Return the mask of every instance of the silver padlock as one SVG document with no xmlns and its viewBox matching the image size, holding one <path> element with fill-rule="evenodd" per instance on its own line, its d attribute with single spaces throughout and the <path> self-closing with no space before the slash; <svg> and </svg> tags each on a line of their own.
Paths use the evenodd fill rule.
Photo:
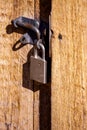
<svg viewBox="0 0 87 130">
<path fill-rule="evenodd" d="M 47 61 L 45 59 L 45 49 L 44 45 L 40 43 L 39 46 L 41 48 L 42 52 L 42 56 L 41 58 L 38 54 L 38 52 L 37 48 L 34 48 L 34 56 L 31 56 L 30 59 L 30 79 L 33 80 L 34 80 L 41 83 L 46 84 L 47 82 Z"/>
</svg>

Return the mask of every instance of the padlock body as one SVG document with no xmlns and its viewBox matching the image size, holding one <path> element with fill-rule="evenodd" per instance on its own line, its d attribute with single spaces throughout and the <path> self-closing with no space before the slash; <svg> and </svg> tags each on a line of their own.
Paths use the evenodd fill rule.
<svg viewBox="0 0 87 130">
<path fill-rule="evenodd" d="M 38 57 L 31 56 L 30 59 L 30 79 L 33 80 L 34 80 L 41 83 L 46 84 L 47 82 L 47 61 L 38 56 Z"/>
</svg>

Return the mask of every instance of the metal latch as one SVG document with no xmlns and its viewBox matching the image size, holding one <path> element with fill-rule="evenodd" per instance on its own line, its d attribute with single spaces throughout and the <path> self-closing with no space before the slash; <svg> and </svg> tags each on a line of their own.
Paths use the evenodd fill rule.
<svg viewBox="0 0 87 130">
<path fill-rule="evenodd" d="M 37 63 L 37 66 L 42 65 L 40 68 L 42 69 L 37 68 L 35 69 L 35 66 L 34 69 L 31 69 L 33 70 L 36 69 L 34 70 L 40 69 L 39 70 L 39 75 L 41 76 L 32 76 L 35 73 L 33 72 L 34 73 L 31 72 L 31 77 L 33 77 L 32 79 L 43 83 L 47 83 L 46 80 L 47 82 L 46 77 L 47 77 L 46 73 L 48 73 L 48 72 L 47 68 L 51 68 L 49 67 L 45 67 L 50 65 L 48 63 L 50 55 L 49 56 L 50 52 L 50 49 L 49 51 L 50 47 L 51 32 L 50 27 L 50 23 L 51 22 L 47 23 L 43 21 L 40 21 L 40 22 L 36 20 L 28 18 L 22 16 L 20 17 L 19 17 L 14 20 L 12 20 L 12 24 L 13 24 L 15 28 L 21 27 L 26 30 L 26 33 L 19 39 L 22 44 L 30 44 L 34 46 L 34 50 L 35 48 L 36 50 L 43 46 L 45 54 L 45 58 L 42 58 L 38 56 L 36 57 L 33 56 L 31 59 L 33 59 L 31 63 L 34 64 L 32 63 Z M 45 69 L 43 72 L 44 67 Z M 33 36 L 31 35 L 32 33 L 33 35 Z M 46 62 L 47 60 L 47 64 Z M 46 76 L 43 76 L 44 75 Z"/>
<path fill-rule="evenodd" d="M 19 17 L 14 20 L 12 20 L 12 22 L 14 26 L 14 27 L 19 28 L 17 27 L 21 27 L 25 29 L 26 29 L 27 33 L 26 33 L 20 38 L 20 42 L 24 44 L 28 44 L 27 43 L 34 45 L 32 44 L 35 44 L 34 39 L 33 40 L 29 34 L 29 30 L 34 31 L 36 33 L 36 37 L 38 41 L 40 38 L 40 33 L 38 27 L 39 29 L 39 22 L 35 20 L 24 17 L 20 16 L 22 17 Z"/>
<path fill-rule="evenodd" d="M 51 23 L 50 17 L 49 16 L 49 21 L 48 23 L 43 21 L 40 21 L 40 22 L 36 20 L 28 18 L 21 16 L 19 17 L 14 20 L 12 20 L 12 25 L 13 23 L 14 27 L 18 28 L 16 27 L 21 27 L 25 29 L 26 29 L 26 33 L 19 39 L 22 44 L 26 44 L 28 43 L 32 45 L 35 45 L 37 40 L 42 39 L 43 44 L 45 45 L 47 57 L 50 57 L 51 56 L 50 51 L 51 53 L 51 47 L 50 43 L 51 35 L 51 31 L 50 27 Z M 33 37 L 31 36 L 32 30 L 35 34 L 34 33 Z"/>
</svg>

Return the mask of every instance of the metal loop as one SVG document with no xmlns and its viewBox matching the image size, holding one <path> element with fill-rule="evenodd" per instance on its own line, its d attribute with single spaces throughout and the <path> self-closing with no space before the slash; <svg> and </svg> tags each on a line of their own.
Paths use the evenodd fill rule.
<svg viewBox="0 0 87 130">
<path fill-rule="evenodd" d="M 34 47 L 34 57 L 37 58 L 38 57 L 38 53 L 37 49 L 41 49 L 42 51 L 42 57 L 45 61 L 45 49 L 44 45 L 40 42 L 38 40 L 37 44 L 38 45 Z"/>
<path fill-rule="evenodd" d="M 17 28 L 19 26 L 27 28 L 32 30 L 36 33 L 37 37 L 37 40 L 41 39 L 40 38 L 39 24 L 39 22 L 35 20 L 34 20 L 24 17 L 20 16 L 22 17 L 19 17 L 12 21 L 13 25 Z"/>
<path fill-rule="evenodd" d="M 44 45 L 40 43 L 40 45 L 39 45 L 42 50 L 42 57 L 45 61 L 45 49 Z"/>
</svg>

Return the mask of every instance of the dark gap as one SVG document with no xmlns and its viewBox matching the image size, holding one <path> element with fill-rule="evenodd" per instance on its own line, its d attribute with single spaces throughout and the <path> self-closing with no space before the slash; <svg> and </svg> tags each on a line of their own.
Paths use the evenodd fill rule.
<svg viewBox="0 0 87 130">
<path fill-rule="evenodd" d="M 51 59 L 49 57 L 49 17 L 51 10 L 51 0 L 40 0 L 40 18 L 41 26 L 42 28 L 43 24 L 45 24 L 47 28 L 46 32 L 47 32 L 45 37 L 45 41 L 46 45 L 45 44 L 46 52 L 46 59 L 48 63 L 48 67 L 47 67 L 48 69 L 48 73 L 47 71 L 48 75 L 48 84 L 44 85 L 40 85 L 40 95 L 39 99 L 40 103 L 39 108 L 40 118 L 39 122 L 40 126 L 40 130 L 51 130 Z"/>
</svg>

